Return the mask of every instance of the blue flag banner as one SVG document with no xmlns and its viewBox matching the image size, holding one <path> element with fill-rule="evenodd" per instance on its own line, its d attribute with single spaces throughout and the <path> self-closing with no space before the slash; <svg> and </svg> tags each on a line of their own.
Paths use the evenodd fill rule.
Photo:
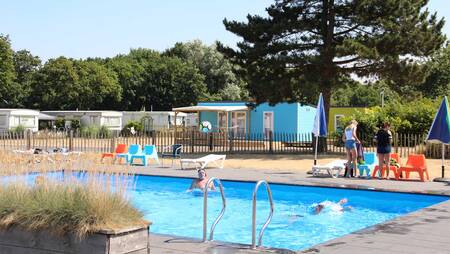
<svg viewBox="0 0 450 254">
<path fill-rule="evenodd" d="M 323 97 L 321 92 L 320 94 L 315 116 L 313 129 L 312 131 L 315 136 L 327 136 L 327 127 L 325 111 Z"/>
<path fill-rule="evenodd" d="M 438 111 L 434 119 L 426 140 L 432 142 L 448 144 L 450 143 L 450 119 L 448 101 L 446 96 L 441 103 Z"/>
</svg>

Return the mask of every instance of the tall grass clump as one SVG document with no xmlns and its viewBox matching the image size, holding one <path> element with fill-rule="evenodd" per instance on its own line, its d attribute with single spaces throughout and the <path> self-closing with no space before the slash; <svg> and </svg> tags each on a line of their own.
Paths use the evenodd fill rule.
<svg viewBox="0 0 450 254">
<path fill-rule="evenodd" d="M 15 225 L 29 231 L 36 231 L 45 230 L 59 235 L 69 233 L 81 238 L 91 233 L 101 230 L 115 230 L 139 226 L 145 226 L 149 223 L 143 219 L 143 214 L 131 204 L 122 191 L 112 191 L 100 182 L 90 181 L 86 183 L 76 182 L 75 180 L 60 182 L 37 176 L 35 184 L 27 184 L 19 181 L 0 185 L 0 229 L 6 229 Z"/>
</svg>

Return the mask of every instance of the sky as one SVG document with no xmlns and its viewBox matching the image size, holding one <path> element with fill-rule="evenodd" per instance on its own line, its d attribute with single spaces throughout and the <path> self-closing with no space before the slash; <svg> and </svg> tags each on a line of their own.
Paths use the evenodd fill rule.
<svg viewBox="0 0 450 254">
<path fill-rule="evenodd" d="M 173 46 L 177 42 L 185 42 L 200 38 L 204 43 L 210 44 L 217 40 L 231 46 L 235 45 L 240 39 L 225 29 L 222 22 L 224 18 L 231 20 L 245 21 L 247 14 L 254 14 L 265 15 L 265 8 L 275 1 L 271 0 L 123 0 L 0 0 L 1 11 L 0 20 L 0 34 L 6 34 L 10 36 L 14 50 L 26 49 L 45 60 L 63 55 L 67 57 L 77 58 L 96 57 L 110 57 L 120 54 L 127 54 L 130 48 L 142 47 L 162 51 Z M 430 0 L 429 7 L 431 11 L 437 11 L 439 17 L 444 17 L 448 22 L 445 26 L 444 31 L 450 39 L 450 9 L 448 5 L 448 0 Z"/>
</svg>

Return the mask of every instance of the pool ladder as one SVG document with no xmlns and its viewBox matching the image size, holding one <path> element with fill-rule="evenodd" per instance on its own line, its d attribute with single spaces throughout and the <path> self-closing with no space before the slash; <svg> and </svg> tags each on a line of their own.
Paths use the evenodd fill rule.
<svg viewBox="0 0 450 254">
<path fill-rule="evenodd" d="M 262 244 L 262 238 L 265 230 L 273 217 L 274 207 L 271 190 L 269 185 L 267 181 L 263 180 L 259 180 L 261 181 L 258 181 L 254 189 L 253 195 L 253 199 L 252 204 L 253 204 L 252 215 L 252 244 L 251 248 L 256 250 L 256 247 L 260 247 Z M 257 201 L 256 197 L 258 189 L 261 184 L 264 184 L 266 188 L 268 197 L 270 204 L 270 212 L 268 217 L 266 221 L 260 230 L 258 240 L 258 245 L 256 245 L 256 201 Z"/>
<path fill-rule="evenodd" d="M 221 179 L 219 179 L 215 177 L 211 177 L 207 182 L 205 186 L 204 196 L 203 209 L 203 242 L 207 242 L 207 205 L 208 195 L 209 185 L 215 181 L 217 180 L 220 191 L 222 199 L 222 209 L 220 213 L 212 225 L 210 231 L 209 241 L 212 241 L 215 228 L 218 223 L 223 216 L 226 208 L 226 199 L 224 193 L 223 186 L 220 180 Z"/>
<path fill-rule="evenodd" d="M 271 190 L 268 182 L 264 180 L 259 180 L 254 189 L 252 202 L 253 206 L 252 211 L 252 244 L 251 248 L 254 249 L 262 245 L 262 238 L 265 230 L 273 217 L 274 207 Z M 210 230 L 209 241 L 213 240 L 214 231 L 216 226 L 220 220 L 223 216 L 226 208 L 226 200 L 222 183 L 218 178 L 212 176 L 207 182 L 205 186 L 203 208 L 203 242 L 207 242 L 207 203 L 208 197 L 209 185 L 217 180 L 220 191 L 222 199 L 222 209 L 218 216 L 212 225 Z M 256 195 L 259 188 L 260 184 L 264 184 L 266 188 L 270 204 L 270 212 L 268 217 L 266 221 L 260 230 L 258 240 L 258 245 L 256 245 Z"/>
</svg>

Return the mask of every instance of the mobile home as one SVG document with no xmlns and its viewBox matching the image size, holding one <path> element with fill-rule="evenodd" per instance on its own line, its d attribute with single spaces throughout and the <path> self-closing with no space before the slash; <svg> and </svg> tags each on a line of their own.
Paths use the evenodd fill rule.
<svg viewBox="0 0 450 254">
<path fill-rule="evenodd" d="M 105 126 L 111 130 L 116 130 L 120 131 L 122 128 L 122 112 L 114 111 L 43 111 L 43 113 L 54 116 L 58 118 L 61 118 L 65 120 L 65 126 L 70 127 L 72 120 L 79 120 L 81 125 L 86 126 L 98 126 L 96 127 Z"/>
<path fill-rule="evenodd" d="M 0 109 L 0 131 L 12 130 L 20 126 L 21 126 L 25 129 L 30 130 L 34 132 L 38 131 L 39 111 L 27 109 Z"/>
<path fill-rule="evenodd" d="M 198 112 L 199 116 L 199 124 L 205 121 L 211 124 L 213 132 L 217 132 L 226 131 L 233 134 L 235 137 L 244 136 L 250 133 L 262 134 L 267 136 L 271 133 L 277 133 L 296 134 L 299 138 L 302 134 L 311 134 L 316 109 L 312 106 L 306 105 L 302 105 L 299 103 L 279 103 L 272 106 L 266 103 L 255 106 L 253 104 L 244 102 L 202 102 L 195 106 L 178 108 L 174 108 L 173 111 L 178 112 Z"/>
<path fill-rule="evenodd" d="M 175 113 L 170 111 L 123 111 L 122 126 L 123 128 L 129 121 L 135 121 L 140 122 L 144 125 L 144 130 L 148 131 L 153 130 L 159 130 L 168 129 L 175 125 Z M 176 122 L 177 126 L 196 126 L 197 124 L 195 120 L 195 114 L 178 113 L 177 115 Z"/>
</svg>

